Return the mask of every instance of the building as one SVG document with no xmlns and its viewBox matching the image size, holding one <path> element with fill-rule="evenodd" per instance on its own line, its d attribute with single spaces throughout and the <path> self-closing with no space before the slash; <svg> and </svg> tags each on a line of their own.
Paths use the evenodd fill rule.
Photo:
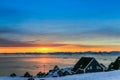
<svg viewBox="0 0 120 80">
<path fill-rule="evenodd" d="M 118 57 L 115 61 L 110 64 L 108 70 L 116 70 L 120 69 L 120 57 Z"/>
<path fill-rule="evenodd" d="M 98 72 L 101 72 L 106 70 L 106 69 L 105 65 L 104 67 L 102 63 L 102 66 L 100 63 L 99 65 L 99 61 L 98 63 L 95 58 L 91 57 L 82 57 L 75 65 L 72 70 L 73 72 L 77 74 L 84 73 Z"/>
</svg>

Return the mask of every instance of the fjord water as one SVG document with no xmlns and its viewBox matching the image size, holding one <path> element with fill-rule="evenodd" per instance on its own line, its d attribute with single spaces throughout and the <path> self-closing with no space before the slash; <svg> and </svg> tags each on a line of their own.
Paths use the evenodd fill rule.
<svg viewBox="0 0 120 80">
<path fill-rule="evenodd" d="M 0 55 L 0 76 L 4 76 L 9 75 L 14 72 L 15 73 L 20 76 L 24 75 L 25 72 L 28 72 L 32 74 L 32 75 L 36 75 L 37 73 L 41 71 L 43 72 L 47 72 L 51 69 L 56 65 L 57 65 L 61 68 L 69 67 L 73 67 L 76 62 L 82 57 L 85 56 L 90 57 L 94 57 L 96 58 L 98 62 L 102 63 L 106 66 L 107 66 L 112 62 L 119 56 L 117 55 L 112 55 L 108 54 L 104 55 L 94 55 L 96 54 L 92 55 L 77 54 L 67 55 L 69 54 L 65 55 L 66 54 L 62 55 L 52 55 L 47 54 L 43 55 Z"/>
</svg>

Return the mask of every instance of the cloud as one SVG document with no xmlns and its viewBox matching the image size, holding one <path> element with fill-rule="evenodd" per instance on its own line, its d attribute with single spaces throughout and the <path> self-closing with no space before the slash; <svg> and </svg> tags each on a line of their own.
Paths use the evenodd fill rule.
<svg viewBox="0 0 120 80">
<path fill-rule="evenodd" d="M 108 26 L 108 27 L 101 28 L 98 32 L 100 34 L 110 36 L 115 36 L 120 37 L 120 34 L 119 36 L 120 32 L 120 30 L 119 32 L 120 28 L 118 28 L 114 26 L 110 27 L 112 26 Z"/>
<path fill-rule="evenodd" d="M 106 46 L 107 48 L 108 45 L 84 45 L 78 44 L 80 45 L 74 44 L 63 44 L 61 43 L 62 44 L 58 43 L 53 43 L 55 42 L 51 43 L 41 43 L 43 42 L 39 43 L 34 43 L 34 41 L 25 41 L 27 42 L 23 41 L 19 41 L 13 40 L 2 38 L 0 38 L 0 47 L 75 47 L 84 48 L 88 48 L 101 47 L 105 47 Z M 112 44 L 111 46 L 113 46 Z M 111 45 L 109 45 L 109 46 L 110 46 Z"/>
<path fill-rule="evenodd" d="M 114 38 L 113 37 L 119 38 L 117 37 L 120 37 L 119 33 L 120 35 L 120 30 L 119 32 L 120 28 L 116 26 L 107 26 L 101 25 L 103 26 L 99 27 L 98 28 L 85 33 L 83 33 L 87 35 L 90 36 L 88 35 L 92 36 L 92 35 L 98 38 L 101 37 L 105 38 L 106 36 L 106 38 L 110 37 Z M 97 26 L 96 25 L 96 27 L 97 27 Z"/>
<path fill-rule="evenodd" d="M 15 40 L 10 37 L 11 38 L 6 37 L 8 38 L 4 37 L 4 38 L 0 36 L 0 47 L 44 47 L 42 46 L 47 47 L 58 47 L 67 45 L 65 44 L 56 44 L 52 42 L 46 42 L 39 40 L 40 41 L 32 40 L 26 40 L 28 41 L 22 40 L 23 41 L 19 40 L 16 40 L 15 38 Z M 1 33 L 9 33 L 9 31 L 1 31 Z"/>
<path fill-rule="evenodd" d="M 52 43 L 46 44 L 41 43 L 37 44 L 33 42 L 35 41 L 25 41 L 27 42 L 23 41 L 20 41 L 12 40 L 4 38 L 0 38 L 0 47 L 44 47 L 42 46 L 47 47 L 59 47 L 57 46 L 61 47 L 59 46 L 65 46 L 67 44 L 56 44 Z"/>
<path fill-rule="evenodd" d="M 32 46 L 32 44 L 25 42 L 18 41 L 6 39 L 4 38 L 0 38 L 0 47 L 19 47 Z"/>
<path fill-rule="evenodd" d="M 12 27 L 12 29 L 9 25 L 9 27 L 5 26 L 0 26 L 0 34 L 4 34 L 9 33 L 7 34 L 12 33 L 18 33 L 18 30 L 17 30 Z"/>
</svg>

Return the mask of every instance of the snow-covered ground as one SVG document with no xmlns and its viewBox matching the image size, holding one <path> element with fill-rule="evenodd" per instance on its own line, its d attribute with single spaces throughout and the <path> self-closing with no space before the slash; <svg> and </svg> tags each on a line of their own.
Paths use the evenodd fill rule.
<svg viewBox="0 0 120 80">
<path fill-rule="evenodd" d="M 120 80 L 120 70 L 116 71 L 106 72 L 92 73 L 84 74 L 72 75 L 63 77 L 51 78 L 53 77 L 49 78 L 43 78 L 45 79 L 41 78 L 42 79 L 38 78 L 33 78 L 36 80 Z M 2 77 L 1 75 L 0 80 L 27 80 L 27 78 L 19 77 Z"/>
</svg>

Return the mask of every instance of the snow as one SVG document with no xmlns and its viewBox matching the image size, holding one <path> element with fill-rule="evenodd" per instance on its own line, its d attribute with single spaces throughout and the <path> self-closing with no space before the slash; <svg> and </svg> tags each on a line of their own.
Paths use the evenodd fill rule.
<svg viewBox="0 0 120 80">
<path fill-rule="evenodd" d="M 60 70 L 63 72 L 65 72 L 66 71 L 70 73 L 71 74 L 72 74 L 71 69 L 73 69 L 73 67 L 69 67 L 71 68 L 64 68 Z"/>
<path fill-rule="evenodd" d="M 48 80 L 120 80 L 120 70 L 117 71 L 116 69 L 116 71 L 106 72 L 93 73 L 81 74 L 75 75 L 71 75 L 63 77 L 59 77 L 53 78 L 52 77 L 46 78 L 33 78 L 36 80 L 43 80 L 41 79 Z M 2 76 L 1 75 L 0 80 L 26 80 L 29 78 L 19 77 L 12 77 Z"/>
<path fill-rule="evenodd" d="M 68 68 L 65 68 L 54 71 L 50 72 L 49 73 L 46 77 L 50 77 L 54 76 L 59 77 L 58 71 L 59 72 L 60 71 L 64 73 L 66 70 L 69 74 L 73 74 L 72 73 L 71 71 L 72 67 Z"/>
</svg>

